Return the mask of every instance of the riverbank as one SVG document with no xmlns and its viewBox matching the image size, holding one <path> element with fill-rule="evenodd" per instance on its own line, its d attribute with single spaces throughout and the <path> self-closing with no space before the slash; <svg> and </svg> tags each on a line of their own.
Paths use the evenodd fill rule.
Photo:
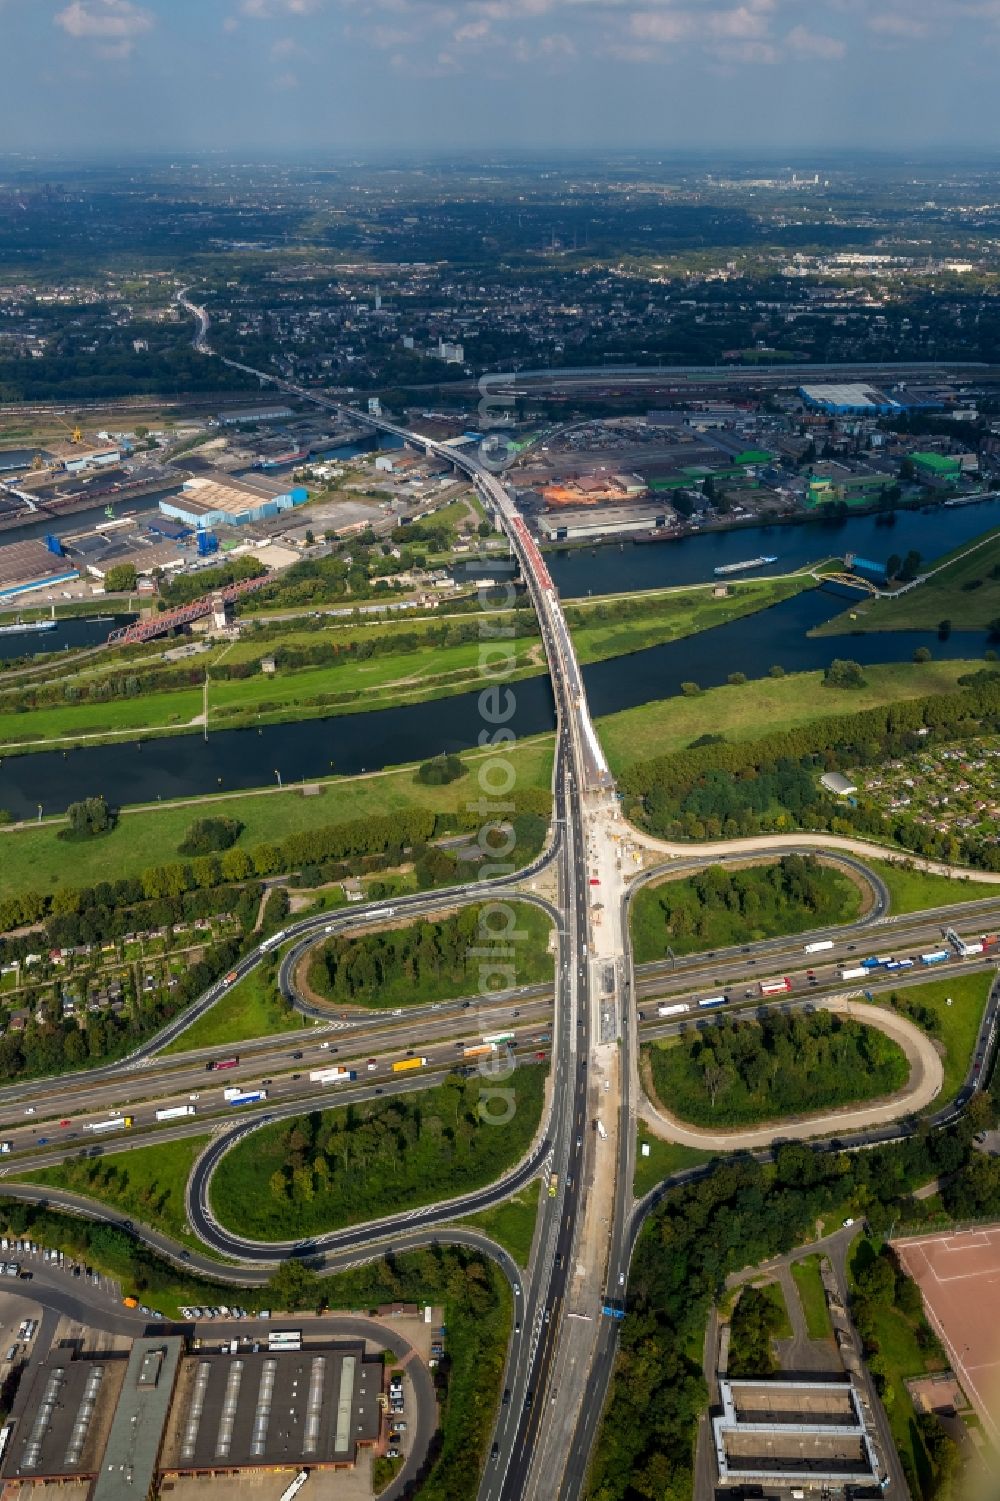
<svg viewBox="0 0 1000 1501">
<path fill-rule="evenodd" d="M 137 800 L 129 807 L 126 782 L 117 783 L 124 804 L 116 830 L 103 838 L 68 845 L 58 837 L 66 822 L 62 817 L 1 828 L 0 897 L 21 890 L 51 890 L 61 885 L 87 885 L 105 878 L 109 868 L 126 877 L 174 857 L 192 821 L 211 810 L 244 824 L 238 845 L 246 848 L 316 827 L 420 807 L 454 822 L 476 792 L 475 769 L 492 751 L 465 751 L 461 756 L 471 775 L 443 787 L 418 782 L 414 762 L 351 776 L 330 774 L 289 785 L 231 789 L 162 801 Z M 597 728 L 616 776 L 635 763 L 684 749 L 704 734 L 720 734 L 733 741 L 750 740 L 767 730 L 789 729 L 835 716 L 936 693 L 955 692 L 959 677 L 980 667 L 980 662 L 962 660 L 921 664 L 902 662 L 865 668 L 866 686 L 860 690 L 827 688 L 820 672 L 794 674 L 654 701 L 597 719 Z M 515 793 L 527 789 L 550 790 L 554 737 L 544 733 L 523 738 L 504 753 L 514 772 Z M 0 770 L 0 776 L 26 766 L 16 760 Z M 57 764 L 68 774 L 74 766 L 60 757 Z M 136 752 L 131 763 L 142 769 L 144 755 Z"/>
<path fill-rule="evenodd" d="M 65 885 L 86 886 L 106 878 L 110 869 L 119 878 L 131 876 L 174 857 L 192 822 L 209 813 L 235 819 L 244 826 L 237 844 L 244 849 L 323 826 L 421 808 L 455 822 L 469 800 L 478 795 L 478 784 L 473 779 L 477 764 L 494 753 L 485 751 L 463 757 L 472 775 L 442 787 L 419 782 L 414 763 L 353 777 L 327 777 L 307 786 L 269 787 L 123 808 L 116 829 L 101 838 L 68 844 L 58 838 L 66 820 L 58 818 L 0 830 L 0 898 L 25 890 L 49 891 Z M 518 744 L 504 752 L 515 775 L 514 801 L 519 790 L 551 788 L 553 739 L 548 736 Z"/>
<path fill-rule="evenodd" d="M 818 636 L 857 635 L 866 633 L 921 629 L 949 635 L 954 631 L 990 630 L 1000 619 L 1000 532 L 991 532 L 977 543 L 967 544 L 956 550 L 956 556 L 939 563 L 919 582 L 905 592 L 892 596 L 859 598 L 857 604 L 818 627 L 814 634 Z"/>
<path fill-rule="evenodd" d="M 281 650 L 303 652 L 327 644 L 323 633 L 294 628 L 256 640 L 253 633 L 190 659 L 191 675 L 202 677 L 201 683 L 114 699 L 86 697 L 96 691 L 96 675 L 89 672 L 61 684 L 61 693 L 74 693 L 72 700 L 28 709 L 0 711 L 0 746 L 6 756 L 107 744 L 153 735 L 190 735 L 365 713 L 453 697 L 485 685 L 478 615 L 452 617 L 451 628 L 472 638 L 445 645 L 440 636 L 450 628 L 445 618 L 331 626 L 333 643 L 344 658 L 327 665 L 260 671 L 261 661 L 279 662 Z M 716 597 L 715 586 L 660 590 L 635 599 L 579 601 L 566 610 L 581 664 L 606 661 L 713 629 L 779 604 L 816 586 L 811 572 L 729 583 L 727 594 Z M 506 639 L 510 657 L 509 682 L 547 675 L 541 639 L 534 634 L 505 638 L 504 633 L 525 620 L 522 611 L 505 611 L 490 616 L 490 644 Z M 399 652 L 371 650 L 372 643 L 394 636 L 406 645 Z M 251 676 L 232 678 L 212 674 L 215 667 L 246 667 Z M 127 668 L 140 673 L 143 664 L 131 661 Z M 115 662 L 112 669 L 120 678 L 124 666 Z"/>
<path fill-rule="evenodd" d="M 960 677 L 983 667 L 979 659 L 919 663 L 903 662 L 866 666 L 864 688 L 842 689 L 826 686 L 822 671 L 795 673 L 703 690 L 695 694 L 646 703 L 597 721 L 597 729 L 615 774 L 636 762 L 682 750 L 707 733 L 731 740 L 745 740 L 898 701 L 954 691 Z"/>
</svg>

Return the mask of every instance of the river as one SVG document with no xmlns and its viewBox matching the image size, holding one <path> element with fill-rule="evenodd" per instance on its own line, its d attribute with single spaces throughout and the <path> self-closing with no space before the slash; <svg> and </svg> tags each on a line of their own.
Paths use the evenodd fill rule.
<svg viewBox="0 0 1000 1501">
<path fill-rule="evenodd" d="M 155 801 L 265 785 L 281 776 L 285 784 L 337 774 L 350 775 L 474 746 L 483 724 L 475 692 L 423 704 L 242 730 L 211 731 L 207 740 L 195 734 L 4 758 L 0 763 L 0 805 L 19 817 L 62 811 L 76 798 L 101 792 L 114 804 Z M 956 632 L 944 643 L 930 633 L 898 632 L 836 638 L 811 638 L 807 631 L 844 609 L 854 595 L 834 586 L 793 597 L 769 609 L 697 635 L 583 668 L 593 715 L 600 716 L 677 694 L 685 680 L 707 687 L 724 683 L 733 671 L 760 678 L 776 663 L 789 672 L 822 668 L 839 655 L 868 663 L 910 660 L 917 645 L 929 645 L 936 658 L 982 657 L 990 642 L 983 632 Z M 749 529 L 735 533 L 705 534 L 678 544 L 612 547 L 551 557 L 553 578 L 570 596 L 704 580 L 716 564 L 769 551 L 779 555 L 783 570 L 849 548 L 878 559 L 915 548 L 929 560 L 1000 521 L 1000 501 L 972 507 L 902 514 L 891 528 L 868 516 L 830 525 Z M 547 677 L 516 684 L 517 713 L 512 726 L 521 738 L 554 728 L 553 702 Z"/>
<path fill-rule="evenodd" d="M 927 562 L 1000 524 L 1000 499 L 961 507 L 938 506 L 917 512 L 897 511 L 893 517 L 870 515 L 807 523 L 744 527 L 723 531 L 707 531 L 677 540 L 645 545 L 625 542 L 545 553 L 555 587 L 567 598 L 703 582 L 712 579 L 715 567 L 763 555 L 776 555 L 777 563 L 756 572 L 787 572 L 848 551 L 882 563 L 893 553 L 902 557 L 913 548 Z"/>
<path fill-rule="evenodd" d="M 0 760 L 0 805 L 19 818 L 34 815 L 40 803 L 48 814 L 63 811 L 71 800 L 100 792 L 117 805 L 193 796 L 270 784 L 280 775 L 285 785 L 337 773 L 350 775 L 475 746 L 483 721 L 475 692 L 425 704 L 241 730 L 212 731 L 206 740 L 199 735 L 171 736 L 61 752 L 42 752 Z M 989 644 L 984 633 L 954 633 L 946 643 L 918 632 L 886 633 L 864 637 L 810 639 L 805 632 L 845 607 L 844 592 L 825 588 L 794 597 L 770 609 L 690 637 L 585 667 L 583 673 L 595 717 L 677 694 L 683 681 L 694 681 L 705 687 L 722 684 L 733 671 L 760 678 L 776 663 L 793 672 L 825 666 L 836 656 L 848 656 L 864 663 L 909 660 L 916 646 L 931 642 L 935 658 L 981 657 Z M 547 677 L 515 683 L 516 711 L 512 726 L 519 737 L 553 730 L 553 702 Z M 323 803 L 317 802 L 317 819 L 322 821 Z"/>
</svg>

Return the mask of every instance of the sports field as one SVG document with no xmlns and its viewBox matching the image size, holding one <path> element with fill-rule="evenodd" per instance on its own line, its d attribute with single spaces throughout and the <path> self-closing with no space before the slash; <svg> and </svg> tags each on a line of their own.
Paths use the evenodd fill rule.
<svg viewBox="0 0 1000 1501">
<path fill-rule="evenodd" d="M 954 1370 L 994 1444 L 1000 1443 L 1000 1226 L 903 1239 L 892 1244 L 906 1271 L 919 1285 L 929 1320 L 944 1345 Z"/>
</svg>

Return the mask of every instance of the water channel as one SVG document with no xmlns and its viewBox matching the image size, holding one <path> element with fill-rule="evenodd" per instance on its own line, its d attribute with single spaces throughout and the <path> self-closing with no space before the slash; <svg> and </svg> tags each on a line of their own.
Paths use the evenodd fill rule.
<svg viewBox="0 0 1000 1501">
<path fill-rule="evenodd" d="M 0 762 L 0 805 L 20 818 L 61 811 L 75 798 L 100 792 L 117 805 L 189 797 L 276 783 L 279 774 L 284 785 L 336 773 L 350 775 L 474 746 L 483 723 L 476 692 L 425 704 L 246 729 L 163 737 L 74 750 L 5 757 Z M 806 632 L 845 608 L 846 590 L 826 588 L 801 595 L 754 615 L 694 636 L 586 667 L 583 671 L 593 713 L 599 716 L 674 695 L 688 679 L 706 687 L 724 683 L 732 671 L 760 678 L 776 663 L 790 672 L 825 667 L 835 656 L 848 656 L 865 664 L 910 660 L 917 645 L 930 645 L 935 658 L 981 658 L 990 644 L 984 632 L 956 632 L 943 643 L 932 633 L 898 632 L 836 638 L 810 638 Z M 1000 517 L 1000 502 L 980 506 L 900 516 L 892 529 L 862 517 L 820 537 L 815 527 L 749 529 L 738 533 L 703 535 L 680 544 L 610 547 L 553 558 L 553 579 L 571 594 L 703 580 L 718 563 L 769 551 L 780 555 L 782 568 L 849 547 L 877 559 L 914 547 L 929 559 L 982 532 Z M 517 709 L 513 727 L 520 737 L 552 730 L 555 714 L 548 679 L 539 677 L 515 684 Z"/>
</svg>

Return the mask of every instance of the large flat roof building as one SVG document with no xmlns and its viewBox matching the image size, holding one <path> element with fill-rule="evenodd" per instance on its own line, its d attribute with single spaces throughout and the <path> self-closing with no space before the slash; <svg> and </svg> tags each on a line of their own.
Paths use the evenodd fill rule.
<svg viewBox="0 0 1000 1501">
<path fill-rule="evenodd" d="M 261 493 L 258 489 L 219 479 L 198 476 L 185 482 L 182 494 L 160 500 L 159 512 L 194 529 L 209 529 L 219 526 L 236 527 L 275 517 L 281 513 L 305 502 L 308 498 L 308 490 L 302 486 L 293 486 L 276 494 Z"/>
<path fill-rule="evenodd" d="M 71 1347 L 56 1349 L 22 1384 L 10 1420 L 10 1438 L 0 1466 L 0 1484 L 81 1482 L 88 1501 L 145 1501 L 164 1477 L 226 1475 L 246 1471 L 353 1467 L 360 1445 L 376 1445 L 382 1426 L 383 1360 L 366 1355 L 363 1342 L 318 1343 L 291 1350 L 243 1349 L 186 1354 L 184 1338 L 160 1334 L 136 1339 L 129 1352 L 82 1353 Z"/>
<path fill-rule="evenodd" d="M 868 1429 L 861 1393 L 850 1378 L 804 1380 L 719 1377 L 722 1412 L 713 1418 L 713 1432 L 720 1484 L 742 1486 L 749 1484 L 809 1485 L 841 1491 L 848 1486 L 878 1483 L 883 1472 Z"/>
<path fill-rule="evenodd" d="M 195 1354 L 182 1360 L 175 1402 L 164 1445 L 161 1467 L 165 1474 L 199 1473 L 203 1474 L 297 1466 L 322 1467 L 354 1465 L 358 1444 L 373 1444 L 379 1436 L 383 1362 L 366 1357 L 362 1343 L 306 1347 L 301 1350 Z"/>
<path fill-rule="evenodd" d="M 101 1463 L 126 1368 L 125 1356 L 113 1353 L 80 1356 L 70 1347 L 54 1350 L 20 1389 L 11 1414 L 12 1432 L 0 1471 L 3 1481 L 54 1481 L 95 1478 Z"/>
</svg>

